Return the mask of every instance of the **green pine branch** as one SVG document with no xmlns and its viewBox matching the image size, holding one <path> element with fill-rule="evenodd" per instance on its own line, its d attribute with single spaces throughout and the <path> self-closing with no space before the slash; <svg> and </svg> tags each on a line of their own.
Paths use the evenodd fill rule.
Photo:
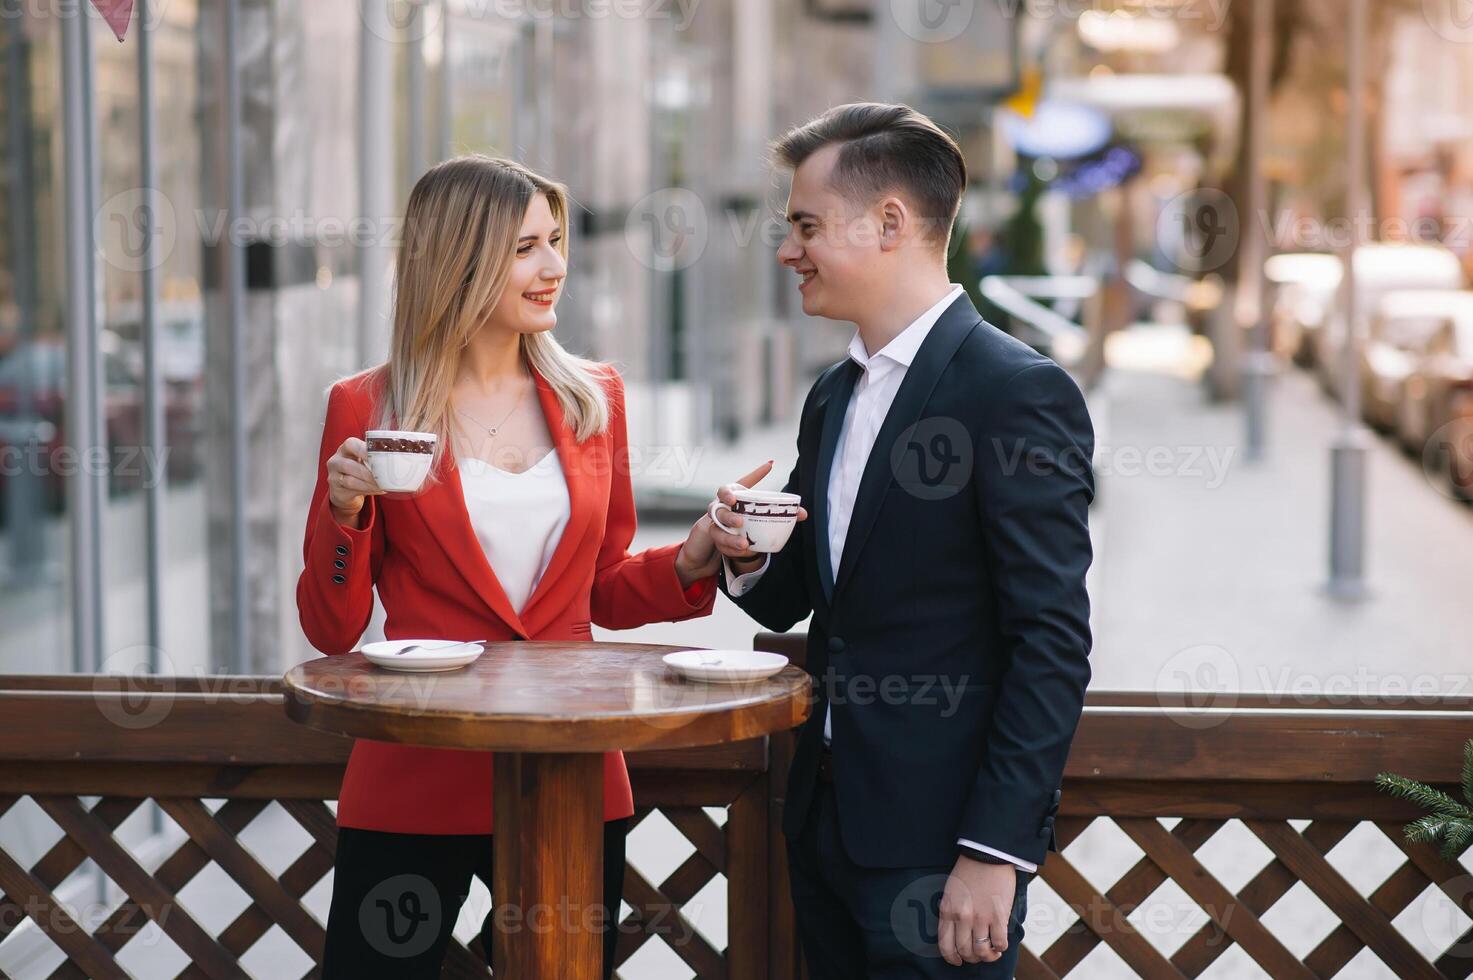
<svg viewBox="0 0 1473 980">
<path fill-rule="evenodd" d="M 1446 860 L 1453 861 L 1473 842 L 1473 738 L 1464 745 L 1464 757 L 1461 775 L 1461 790 L 1467 804 L 1461 803 L 1446 793 L 1412 779 L 1386 772 L 1379 774 L 1375 781 L 1378 788 L 1430 812 L 1405 826 L 1404 831 L 1408 842 L 1425 844 L 1440 844 L 1440 853 Z"/>
</svg>

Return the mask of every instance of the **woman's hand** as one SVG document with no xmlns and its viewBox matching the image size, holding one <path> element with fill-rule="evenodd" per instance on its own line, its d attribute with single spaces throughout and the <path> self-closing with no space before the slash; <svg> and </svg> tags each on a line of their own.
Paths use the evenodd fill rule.
<svg viewBox="0 0 1473 980">
<path fill-rule="evenodd" d="M 365 440 L 349 436 L 327 462 L 327 477 L 330 503 L 333 514 L 339 523 L 357 529 L 361 524 L 361 512 L 367 496 L 385 493 L 378 486 L 372 472 L 367 465 Z"/>
<path fill-rule="evenodd" d="M 707 512 L 694 524 L 677 560 L 677 572 L 682 575 L 682 582 L 687 588 L 691 582 L 718 572 L 723 554 L 734 559 L 766 558 L 750 551 L 750 546 L 744 533 L 731 534 L 715 526 Z M 734 501 L 732 494 L 735 490 L 752 488 L 770 473 L 774 462 L 770 460 L 734 483 L 723 486 L 718 492 L 719 499 L 727 506 Z M 732 526 L 741 526 L 742 520 L 740 515 L 729 514 L 722 519 Z M 798 521 L 807 518 L 806 509 L 800 507 Z M 688 582 L 682 569 L 683 564 L 692 576 Z"/>
</svg>

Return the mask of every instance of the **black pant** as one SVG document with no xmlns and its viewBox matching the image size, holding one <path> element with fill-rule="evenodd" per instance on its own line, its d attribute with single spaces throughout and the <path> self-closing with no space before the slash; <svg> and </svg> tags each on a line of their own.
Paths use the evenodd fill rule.
<svg viewBox="0 0 1473 980">
<path fill-rule="evenodd" d="M 492 835 L 409 835 L 340 827 L 322 976 L 344 980 L 437 978 L 461 908 L 468 895 L 472 872 L 494 891 Z M 629 822 L 627 818 L 604 823 L 604 902 L 608 910 L 604 940 L 604 978 L 612 973 L 625 862 L 625 837 Z M 482 956 L 489 966 L 495 910 L 484 919 L 481 935 Z"/>
<path fill-rule="evenodd" d="M 853 863 L 843 845 L 832 783 L 820 781 L 815 787 L 812 807 L 799 837 L 788 841 L 791 889 L 799 934 L 811 980 L 917 980 L 975 978 L 1013 978 L 1022 940 L 1030 873 L 1016 869 L 1016 894 L 1008 925 L 1008 950 L 993 963 L 948 965 L 938 950 L 939 903 L 951 867 L 865 868 Z"/>
</svg>

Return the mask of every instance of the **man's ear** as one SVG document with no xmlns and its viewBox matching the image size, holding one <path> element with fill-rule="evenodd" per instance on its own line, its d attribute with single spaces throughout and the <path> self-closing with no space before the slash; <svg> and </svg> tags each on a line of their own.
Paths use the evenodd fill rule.
<svg viewBox="0 0 1473 980">
<path fill-rule="evenodd" d="M 887 197 L 880 202 L 879 207 L 880 224 L 879 229 L 879 244 L 882 251 L 892 251 L 899 248 L 912 229 L 913 216 L 903 201 L 896 197 Z"/>
</svg>

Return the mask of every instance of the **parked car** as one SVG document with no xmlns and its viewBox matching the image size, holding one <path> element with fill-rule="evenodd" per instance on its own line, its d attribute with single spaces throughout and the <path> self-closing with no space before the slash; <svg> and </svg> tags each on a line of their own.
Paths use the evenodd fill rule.
<svg viewBox="0 0 1473 980">
<path fill-rule="evenodd" d="M 1360 351 L 1363 417 L 1370 426 L 1384 432 L 1394 431 L 1403 401 L 1405 384 L 1429 351 L 1431 345 L 1450 318 L 1473 301 L 1473 292 L 1440 290 L 1407 290 L 1385 293 L 1370 320 L 1367 335 Z"/>
<path fill-rule="evenodd" d="M 12 447 L 21 449 L 20 460 L 36 459 L 34 473 L 42 482 L 41 500 L 46 512 L 57 513 L 64 507 L 67 466 L 61 465 L 57 454 L 65 444 L 67 366 L 66 349 L 59 340 L 47 339 L 14 346 L 0 355 L 0 458 L 10 463 L 17 459 Z M 143 398 L 141 380 L 119 343 L 104 330 L 102 349 L 105 427 L 110 454 L 109 489 L 113 494 L 139 488 L 150 473 L 139 449 L 143 443 Z M 203 405 L 202 378 L 165 380 L 164 387 L 165 438 L 167 447 L 166 478 L 175 481 L 196 477 L 201 468 Z M 0 523 L 9 518 L 4 512 L 9 465 L 0 467 Z"/>
<path fill-rule="evenodd" d="M 1396 419 L 1396 437 L 1405 450 L 1419 456 L 1443 477 L 1450 492 L 1463 499 L 1473 498 L 1473 292 L 1455 293 L 1457 307 L 1444 318 L 1428 343 L 1427 348 L 1402 385 L 1402 397 Z"/>
<path fill-rule="evenodd" d="M 1343 277 L 1343 261 L 1336 255 L 1320 253 L 1284 253 L 1268 257 L 1263 270 L 1273 292 L 1269 314 L 1270 346 L 1279 356 L 1305 366 L 1312 365 L 1314 352 L 1313 335 L 1323 324 L 1333 305 Z"/>
<path fill-rule="evenodd" d="M 1464 286 L 1461 264 L 1454 253 L 1439 245 L 1371 244 L 1357 248 L 1355 263 L 1356 310 L 1361 323 L 1368 323 L 1384 295 L 1389 292 L 1411 289 L 1438 290 L 1458 290 Z M 1343 348 L 1345 343 L 1344 290 L 1337 290 L 1330 313 L 1321 327 L 1313 332 L 1314 352 L 1313 362 L 1319 381 L 1326 391 L 1339 398 L 1344 380 Z"/>
</svg>

